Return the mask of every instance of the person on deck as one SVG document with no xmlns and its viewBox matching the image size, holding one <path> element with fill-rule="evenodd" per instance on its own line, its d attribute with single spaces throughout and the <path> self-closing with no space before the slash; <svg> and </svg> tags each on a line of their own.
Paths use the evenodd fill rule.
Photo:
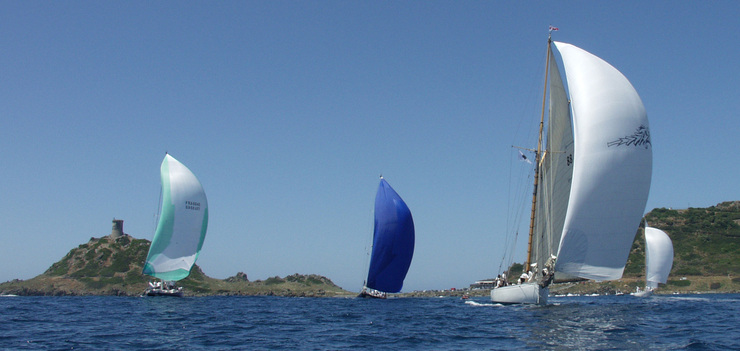
<svg viewBox="0 0 740 351">
<path fill-rule="evenodd" d="M 527 281 L 528 277 L 529 276 L 525 273 L 522 273 L 522 274 L 519 279 L 519 284 L 522 284 Z"/>
</svg>

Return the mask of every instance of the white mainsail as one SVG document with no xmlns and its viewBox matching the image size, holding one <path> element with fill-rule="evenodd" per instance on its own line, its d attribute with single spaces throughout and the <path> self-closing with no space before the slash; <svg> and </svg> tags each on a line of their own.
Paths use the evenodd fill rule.
<svg viewBox="0 0 740 351">
<path fill-rule="evenodd" d="M 550 52 L 549 69 L 550 73 L 549 88 L 549 114 L 545 152 L 540 158 L 540 179 L 537 197 L 538 198 L 532 252 L 532 262 L 537 264 L 535 268 L 541 270 L 549 258 L 557 254 L 569 199 L 572 178 L 573 142 L 573 134 L 568 100 L 560 73 L 552 52 Z"/>
<path fill-rule="evenodd" d="M 656 228 L 645 226 L 646 253 L 646 288 L 653 289 L 657 288 L 659 283 L 666 283 L 669 274 L 672 267 L 673 259 L 674 255 L 672 242 L 668 235 L 662 230 Z"/>
</svg>

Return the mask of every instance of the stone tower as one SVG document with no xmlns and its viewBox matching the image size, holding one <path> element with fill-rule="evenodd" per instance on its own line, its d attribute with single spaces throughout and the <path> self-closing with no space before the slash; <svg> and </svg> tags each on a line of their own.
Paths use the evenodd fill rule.
<svg viewBox="0 0 740 351">
<path fill-rule="evenodd" d="M 123 220 L 114 218 L 112 222 L 112 231 L 110 235 L 111 239 L 116 239 L 123 236 Z"/>
</svg>

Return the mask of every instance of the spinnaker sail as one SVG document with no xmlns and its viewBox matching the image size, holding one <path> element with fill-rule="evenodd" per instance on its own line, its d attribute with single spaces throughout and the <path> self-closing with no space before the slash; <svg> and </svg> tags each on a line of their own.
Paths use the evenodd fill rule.
<svg viewBox="0 0 740 351">
<path fill-rule="evenodd" d="M 646 253 L 646 284 L 647 288 L 654 289 L 658 287 L 659 283 L 665 284 L 673 264 L 674 253 L 671 238 L 663 231 L 656 228 L 645 226 Z"/>
<path fill-rule="evenodd" d="M 381 177 L 375 200 L 375 213 L 373 243 L 372 252 L 366 284 L 367 288 L 387 293 L 395 293 L 400 292 L 412 260 L 415 241 L 415 233 L 412 215 L 407 205 L 389 184 Z"/>
<path fill-rule="evenodd" d="M 556 46 L 561 55 L 566 74 L 573 116 L 574 146 L 573 161 L 573 176 L 567 212 L 557 257 L 556 271 L 587 279 L 600 280 L 613 280 L 621 278 L 634 237 L 643 215 L 650 187 L 652 170 L 652 152 L 647 115 L 639 95 L 624 75 L 605 61 L 592 54 L 570 44 L 555 42 Z"/>
<path fill-rule="evenodd" d="M 206 196 L 201 184 L 193 173 L 185 166 L 173 157 L 167 153 L 161 165 L 162 199 L 162 205 L 158 223 L 143 270 L 144 274 L 166 281 L 177 281 L 187 277 L 196 261 L 202 247 L 206 234 L 208 222 L 208 206 Z"/>
</svg>

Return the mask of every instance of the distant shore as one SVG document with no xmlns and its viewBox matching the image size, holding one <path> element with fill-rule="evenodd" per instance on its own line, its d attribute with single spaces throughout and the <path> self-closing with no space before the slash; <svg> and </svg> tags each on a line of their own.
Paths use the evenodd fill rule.
<svg viewBox="0 0 740 351">
<path fill-rule="evenodd" d="M 265 281 L 229 283 L 219 281 L 211 282 L 219 287 L 211 291 L 186 291 L 186 296 L 271 296 L 294 297 L 353 297 L 358 294 L 332 285 L 328 279 L 315 275 L 293 275 L 284 279 L 275 277 Z M 139 290 L 110 289 L 90 290 L 74 285 L 70 285 L 61 278 L 46 280 L 13 280 L 0 284 L 0 293 L 4 295 L 33 296 L 137 296 L 141 294 Z M 740 277 L 724 276 L 687 276 L 685 277 L 671 277 L 667 284 L 661 284 L 654 294 L 740 293 Z M 634 292 L 637 287 L 644 288 L 644 278 L 629 277 L 614 281 L 600 282 L 588 281 L 553 284 L 550 288 L 550 295 L 604 295 L 627 294 Z M 490 289 L 469 289 L 465 288 L 416 291 L 391 294 L 393 298 L 445 297 L 490 297 Z M 312 277 L 327 279 L 328 284 L 306 284 L 305 280 Z"/>
<path fill-rule="evenodd" d="M 274 277 L 264 280 L 250 281 L 231 278 L 223 280 L 215 279 L 199 274 L 198 281 L 181 281 L 186 296 L 272 296 L 295 297 L 338 297 L 351 296 L 356 294 L 344 290 L 334 284 L 327 278 L 317 275 L 307 275 L 295 274 L 284 278 Z M 41 275 L 28 280 L 21 280 L 17 279 L 0 284 L 0 294 L 5 295 L 32 296 L 139 296 L 143 294 L 147 283 L 92 285 L 87 281 L 66 277 Z"/>
<path fill-rule="evenodd" d="M 724 293 L 740 293 L 740 277 L 724 276 L 688 276 L 684 277 L 670 277 L 667 284 L 662 284 L 653 294 L 677 294 Z M 564 295 L 568 294 L 579 295 L 604 295 L 627 294 L 635 292 L 636 288 L 644 289 L 645 285 L 644 278 L 636 277 L 626 277 L 619 280 L 602 282 L 588 281 L 552 284 L 550 288 L 550 295 Z M 461 298 L 465 295 L 472 297 L 483 297 L 490 296 L 490 289 L 457 289 L 453 290 L 431 290 L 417 291 L 395 294 L 396 297 L 457 297 Z"/>
</svg>

